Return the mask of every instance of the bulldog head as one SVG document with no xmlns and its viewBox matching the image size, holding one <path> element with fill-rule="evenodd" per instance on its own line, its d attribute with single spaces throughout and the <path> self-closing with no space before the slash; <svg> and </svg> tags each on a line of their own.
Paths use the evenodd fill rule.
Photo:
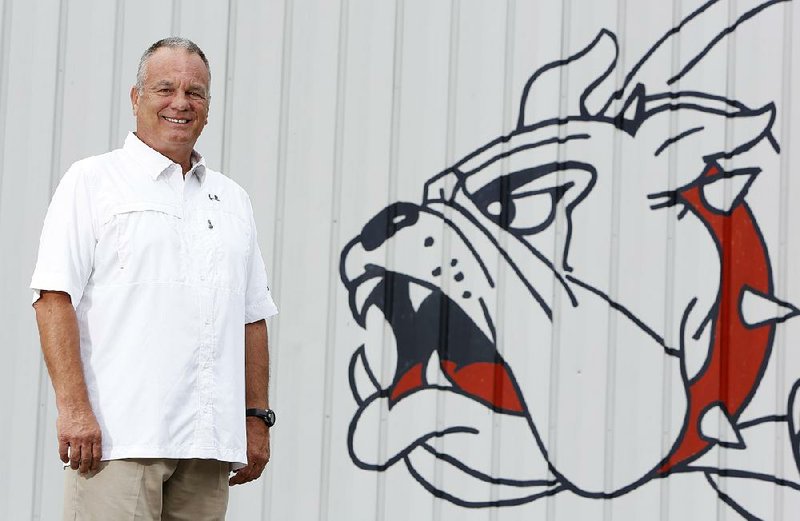
<svg viewBox="0 0 800 521">
<path fill-rule="evenodd" d="M 442 497 L 470 506 L 516 504 L 567 488 L 584 495 L 609 497 L 692 460 L 715 443 L 728 443 L 704 417 L 717 408 L 733 423 L 752 394 L 769 353 L 773 323 L 796 313 L 797 309 L 773 298 L 767 251 L 745 197 L 760 171 L 748 156 L 759 147 L 778 151 L 771 129 L 775 114 L 773 105 L 752 109 L 739 102 L 701 93 L 657 90 L 651 93 L 636 73 L 650 66 L 661 42 L 636 66 L 621 89 L 608 94 L 618 52 L 615 35 L 603 30 L 583 51 L 537 70 L 524 87 L 517 128 L 472 152 L 427 182 L 420 202 L 396 202 L 375 215 L 342 250 L 340 269 L 354 319 L 368 335 L 351 360 L 351 385 L 359 407 L 350 426 L 349 445 L 353 461 L 364 468 L 382 470 L 402 460 L 419 482 Z M 610 406 L 624 411 L 616 420 L 615 443 L 622 448 L 650 438 L 659 442 L 640 449 L 635 462 L 619 451 L 611 482 L 600 464 L 588 467 L 585 460 L 607 454 L 603 428 L 587 410 L 606 414 Z M 735 330 L 753 349 L 741 362 L 752 369 L 732 387 L 720 392 L 720 357 L 730 360 L 731 344 L 722 337 Z M 498 444 L 526 464 L 497 470 L 475 455 L 474 443 Z M 475 485 L 469 493 L 451 493 L 428 471 L 431 458 L 446 466 L 445 476 Z M 548 112 L 542 99 L 557 101 L 562 74 L 585 87 Z M 672 391 L 673 421 L 662 425 L 660 408 L 666 378 Z M 759 299 L 784 306 L 780 317 L 756 317 Z M 388 421 L 393 434 L 387 447 L 376 451 L 375 430 Z M 494 497 L 475 492 L 481 483 L 495 486 Z M 609 396 L 608 389 L 637 390 L 634 396 Z M 559 429 L 579 430 L 583 435 L 559 436 Z M 661 441 L 665 435 L 672 443 L 666 451 Z"/>
</svg>

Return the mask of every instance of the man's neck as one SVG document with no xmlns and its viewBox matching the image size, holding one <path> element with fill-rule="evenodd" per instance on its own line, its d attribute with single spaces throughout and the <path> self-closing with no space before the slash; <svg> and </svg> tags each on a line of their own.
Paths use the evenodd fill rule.
<svg viewBox="0 0 800 521">
<path fill-rule="evenodd" d="M 145 140 L 138 134 L 134 132 L 138 139 L 144 143 L 149 147 L 177 164 L 181 166 L 184 177 L 192 167 L 192 158 L 193 148 L 190 147 L 187 151 L 183 146 L 179 149 L 161 150 Z"/>
</svg>

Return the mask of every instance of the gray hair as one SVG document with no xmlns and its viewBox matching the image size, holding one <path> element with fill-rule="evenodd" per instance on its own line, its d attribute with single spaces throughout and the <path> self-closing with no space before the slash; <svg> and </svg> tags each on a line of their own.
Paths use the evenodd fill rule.
<svg viewBox="0 0 800 521">
<path fill-rule="evenodd" d="M 186 38 L 173 36 L 162 39 L 154 43 L 143 53 L 138 66 L 135 86 L 140 95 L 143 91 L 146 73 L 147 60 L 161 47 L 183 49 L 189 53 L 198 55 L 202 60 L 208 70 L 209 80 L 209 96 L 210 94 L 210 82 L 211 74 L 209 62 L 201 49 L 192 41 Z"/>
</svg>

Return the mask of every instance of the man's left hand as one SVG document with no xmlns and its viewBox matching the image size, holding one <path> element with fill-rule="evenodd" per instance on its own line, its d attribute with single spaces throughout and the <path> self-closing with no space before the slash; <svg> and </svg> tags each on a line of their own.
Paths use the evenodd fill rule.
<svg viewBox="0 0 800 521">
<path fill-rule="evenodd" d="M 270 458 L 270 446 L 269 429 L 265 423 L 260 418 L 248 417 L 246 426 L 247 428 L 247 466 L 235 471 L 235 475 L 230 478 L 229 483 L 231 485 L 243 484 L 254 480 L 260 477 Z"/>
</svg>

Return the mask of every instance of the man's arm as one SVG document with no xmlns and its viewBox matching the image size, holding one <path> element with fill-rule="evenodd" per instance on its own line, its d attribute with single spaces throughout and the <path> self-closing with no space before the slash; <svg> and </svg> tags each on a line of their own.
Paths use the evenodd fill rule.
<svg viewBox="0 0 800 521">
<path fill-rule="evenodd" d="M 266 321 L 262 320 L 245 325 L 245 362 L 246 408 L 269 409 L 268 391 L 269 369 L 268 335 Z M 232 485 L 241 484 L 257 479 L 262 473 L 270 457 L 270 446 L 269 429 L 261 418 L 253 417 L 246 417 L 248 465 L 236 472 L 229 482 Z"/>
<path fill-rule="evenodd" d="M 101 458 L 101 431 L 89 400 L 80 356 L 79 333 L 76 315 L 69 294 L 62 292 L 42 291 L 40 299 L 34 303 L 42 350 L 55 393 L 58 412 L 57 426 L 59 455 L 62 461 L 83 473 L 97 469 Z"/>
</svg>

